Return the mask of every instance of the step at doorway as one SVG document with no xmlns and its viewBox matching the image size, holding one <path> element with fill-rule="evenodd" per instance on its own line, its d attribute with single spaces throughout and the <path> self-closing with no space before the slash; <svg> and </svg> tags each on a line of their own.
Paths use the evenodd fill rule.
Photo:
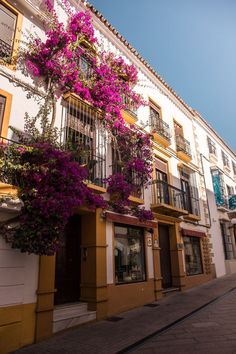
<svg viewBox="0 0 236 354">
<path fill-rule="evenodd" d="M 96 311 L 89 311 L 88 308 L 88 304 L 84 302 L 78 302 L 78 303 L 59 305 L 54 308 L 53 315 L 53 333 L 56 333 L 65 329 L 80 325 L 80 324 L 84 324 L 96 320 Z"/>
</svg>

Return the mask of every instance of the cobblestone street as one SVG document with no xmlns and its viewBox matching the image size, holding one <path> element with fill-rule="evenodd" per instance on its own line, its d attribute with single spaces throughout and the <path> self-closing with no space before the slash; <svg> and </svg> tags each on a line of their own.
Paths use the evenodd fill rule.
<svg viewBox="0 0 236 354">
<path fill-rule="evenodd" d="M 190 353 L 220 353 L 225 354 L 232 353 L 236 353 L 236 289 L 224 296 L 219 300 L 198 312 L 159 336 L 158 335 L 149 340 L 143 345 L 133 351 L 137 353 Z"/>
<path fill-rule="evenodd" d="M 236 278 L 236 274 L 216 279 L 187 291 L 169 296 L 158 302 L 156 307 L 149 307 L 145 306 L 123 313 L 119 315 L 120 321 L 112 322 L 106 320 L 75 328 L 62 332 L 42 342 L 14 352 L 19 354 L 76 353 L 82 354 L 105 353 L 127 353 L 131 352 L 138 353 L 206 353 L 211 354 L 220 353 L 225 354 L 236 353 Z"/>
</svg>

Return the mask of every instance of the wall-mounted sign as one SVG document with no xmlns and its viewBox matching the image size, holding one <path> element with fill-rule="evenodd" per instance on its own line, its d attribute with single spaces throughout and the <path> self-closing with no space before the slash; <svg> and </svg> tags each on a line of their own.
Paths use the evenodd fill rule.
<svg viewBox="0 0 236 354">
<path fill-rule="evenodd" d="M 146 241 L 147 239 L 147 246 L 150 247 L 152 246 L 152 237 L 151 236 L 147 236 Z"/>
</svg>

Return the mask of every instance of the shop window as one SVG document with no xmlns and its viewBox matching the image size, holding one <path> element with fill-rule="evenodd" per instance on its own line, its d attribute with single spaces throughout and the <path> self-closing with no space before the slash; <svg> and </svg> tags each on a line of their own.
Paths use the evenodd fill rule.
<svg viewBox="0 0 236 354">
<path fill-rule="evenodd" d="M 138 282 L 145 281 L 146 279 L 145 265 L 144 248 L 144 238 L 143 229 L 131 226 L 115 225 L 115 283 L 118 284 Z"/>
<path fill-rule="evenodd" d="M 233 245 L 231 237 L 228 233 L 227 230 L 229 226 L 229 223 L 225 222 L 221 222 L 220 224 L 221 230 L 222 239 L 223 243 L 225 259 L 227 260 L 234 259 L 234 256 Z"/>
<path fill-rule="evenodd" d="M 202 264 L 201 253 L 200 242 L 200 238 L 196 237 L 188 236 L 184 236 L 186 237 L 183 237 L 185 253 L 185 257 L 186 271 L 187 275 L 194 275 L 201 274 L 203 273 Z"/>
<path fill-rule="evenodd" d="M 10 8 L 1 3 L 0 4 L 0 57 L 7 61 L 9 61 L 12 55 L 14 46 L 14 39 L 16 30 L 17 18 L 17 14 L 13 12 Z"/>
</svg>

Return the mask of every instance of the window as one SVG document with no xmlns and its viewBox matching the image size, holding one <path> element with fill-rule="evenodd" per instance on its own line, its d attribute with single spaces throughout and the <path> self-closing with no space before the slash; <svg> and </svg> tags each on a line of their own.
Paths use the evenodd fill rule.
<svg viewBox="0 0 236 354">
<path fill-rule="evenodd" d="M 161 113 L 161 109 L 157 106 L 151 102 L 149 103 L 150 107 L 150 124 L 152 132 L 153 133 L 157 133 L 169 141 L 171 137 L 169 125 L 165 122 L 162 119 Z"/>
<path fill-rule="evenodd" d="M 232 161 L 232 167 L 234 175 L 236 175 L 236 163 Z"/>
<path fill-rule="evenodd" d="M 161 120 L 161 112 L 160 108 L 155 105 L 151 102 L 150 103 L 150 125 L 152 129 L 154 129 L 158 130 L 157 126 Z"/>
<path fill-rule="evenodd" d="M 90 59 L 83 55 L 80 58 L 80 66 L 82 77 L 87 80 L 90 79 L 90 78 L 92 74 L 92 65 L 91 60 L 88 60 Z"/>
<path fill-rule="evenodd" d="M 0 97 L 0 132 L 2 132 L 2 128 L 4 115 L 6 103 L 6 97 L 2 96 L 1 94 Z"/>
<path fill-rule="evenodd" d="M 216 150 L 216 146 L 215 142 L 213 142 L 208 136 L 207 138 L 208 145 L 209 151 L 209 153 L 215 155 L 213 156 L 217 156 Z"/>
<path fill-rule="evenodd" d="M 203 273 L 201 256 L 200 239 L 201 238 L 190 236 L 184 236 L 183 239 L 184 242 L 185 256 L 186 271 L 187 275 L 195 275 Z"/>
<path fill-rule="evenodd" d="M 8 133 L 8 128 L 10 117 L 11 107 L 12 99 L 12 95 L 5 91 L 1 89 L 0 90 L 0 136 L 6 138 Z"/>
<path fill-rule="evenodd" d="M 187 155 L 191 158 L 192 157 L 190 145 L 189 141 L 184 138 L 183 127 L 178 123 L 174 120 L 174 128 L 176 145 L 176 149 L 178 152 L 182 152 Z"/>
<path fill-rule="evenodd" d="M 6 7 L 4 4 L 0 3 L 0 57 L 9 62 L 13 53 L 14 43 L 14 39 L 16 30 L 17 18 L 17 14 L 13 12 L 10 8 L 11 7 Z"/>
<path fill-rule="evenodd" d="M 234 195 L 234 187 L 227 185 L 226 184 L 227 194 L 229 196 Z"/>
<path fill-rule="evenodd" d="M 229 159 L 227 155 L 222 151 L 222 155 L 223 165 L 227 167 L 230 167 L 229 163 Z"/>
<path fill-rule="evenodd" d="M 101 113 L 92 108 L 90 105 L 84 103 L 72 95 L 70 95 L 63 103 L 64 107 L 62 117 L 62 123 L 64 135 L 64 144 L 66 149 L 72 151 L 75 159 L 88 170 L 88 182 L 101 186 L 104 186 L 104 179 L 106 176 L 106 132 L 102 123 L 102 119 Z"/>
<path fill-rule="evenodd" d="M 228 222 L 222 222 L 220 223 L 222 238 L 224 248 L 224 252 L 225 258 L 226 260 L 233 259 L 234 257 L 233 246 L 231 236 L 227 234 L 227 231 L 229 224 Z"/>
<path fill-rule="evenodd" d="M 196 178 L 196 173 L 192 172 L 183 166 L 179 169 L 180 175 L 181 189 L 183 192 L 183 201 L 184 209 L 188 211 L 190 214 L 194 214 L 195 215 L 200 216 L 199 197 Z"/>
<path fill-rule="evenodd" d="M 183 128 L 180 124 L 175 121 L 174 122 L 174 127 L 175 135 L 176 137 L 178 136 L 182 136 L 182 138 L 184 134 L 183 133 Z"/>
<path fill-rule="evenodd" d="M 145 264 L 144 249 L 144 240 L 143 229 L 131 226 L 115 225 L 115 283 L 117 284 L 139 282 L 146 280 Z"/>
</svg>

